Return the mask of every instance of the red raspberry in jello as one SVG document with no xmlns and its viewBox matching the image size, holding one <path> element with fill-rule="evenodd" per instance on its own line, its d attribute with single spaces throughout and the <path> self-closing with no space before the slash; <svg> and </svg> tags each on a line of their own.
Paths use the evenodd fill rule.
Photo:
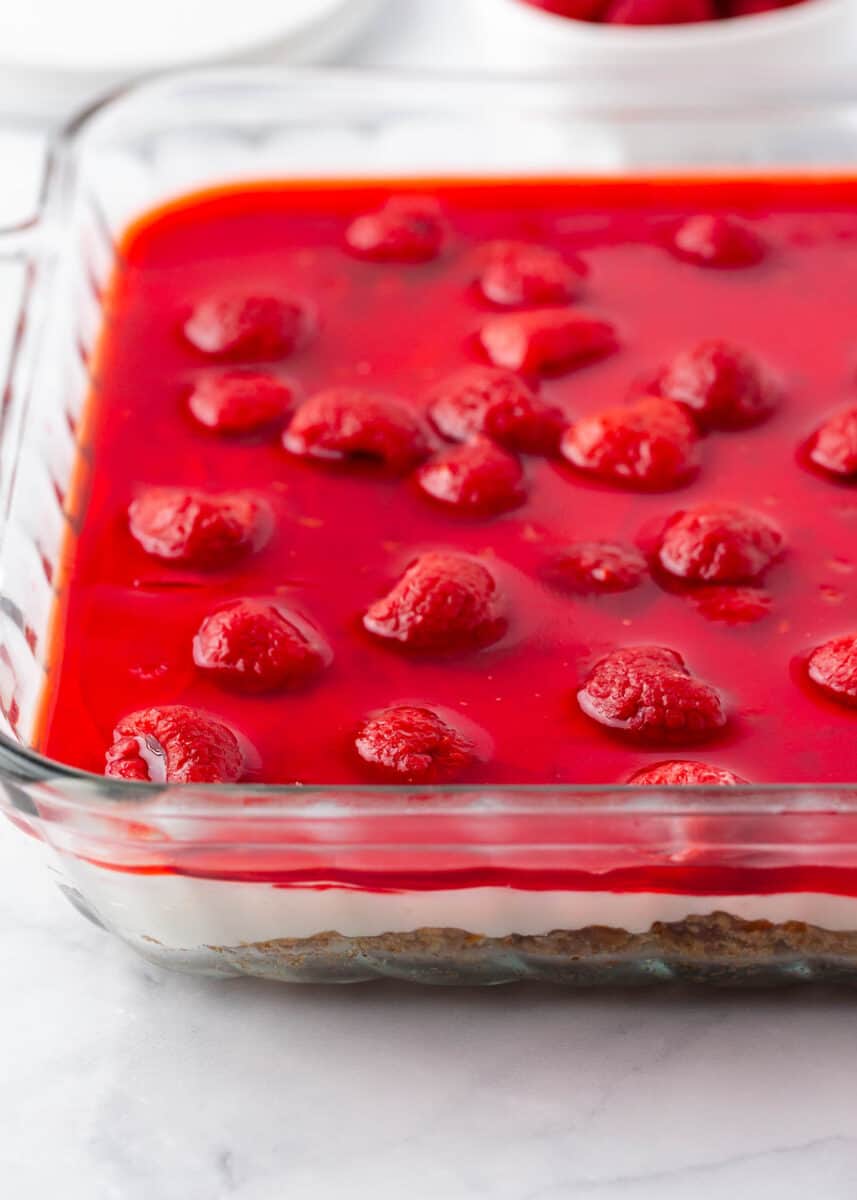
<svg viewBox="0 0 857 1200">
<path fill-rule="evenodd" d="M 478 285 L 485 298 L 494 304 L 505 307 L 522 307 L 565 303 L 579 294 L 586 269 L 580 260 L 570 261 L 551 248 L 532 243 L 509 241 L 496 241 L 481 248 L 479 255 L 481 265 L 478 276 Z"/>
<path fill-rule="evenodd" d="M 131 781 L 170 783 L 233 783 L 241 778 L 245 770 L 245 757 L 237 736 L 226 724 L 196 709 L 182 705 L 168 705 L 134 712 L 119 721 L 113 732 L 113 742 L 106 752 L 105 775 Z"/>
<path fill-rule="evenodd" d="M 380 262 L 413 263 L 425 262 L 436 257 L 440 251 L 444 235 L 444 228 L 437 205 L 429 197 L 392 197 L 377 211 L 356 217 L 347 228 L 345 238 L 348 248 L 357 256 Z"/>
<path fill-rule="evenodd" d="M 699 265 L 720 268 L 739 268 L 752 266 L 760 262 L 765 256 L 766 248 L 764 241 L 747 225 L 735 218 L 720 214 L 699 214 L 685 219 L 675 232 L 672 244 L 673 251 L 680 257 Z"/>
<path fill-rule="evenodd" d="M 656 389 L 659 394 L 687 407 L 704 428 L 729 430 L 753 425 L 767 417 L 777 405 L 777 387 L 769 372 L 747 351 L 721 340 L 710 340 L 676 356 L 657 376 Z"/>
<path fill-rule="evenodd" d="M 430 448 L 428 434 L 419 415 L 405 403 L 393 397 L 356 388 L 340 387 L 319 392 L 307 399 L 297 410 L 285 432 L 283 440 L 285 448 L 294 455 L 335 462 L 360 461 L 381 465 L 392 474 L 403 474 L 428 455 Z"/>
<path fill-rule="evenodd" d="M 582 417 L 567 430 L 562 440 L 561 451 L 565 458 L 580 470 L 605 481 L 640 490 L 670 490 L 687 481 L 699 469 L 698 431 L 684 408 L 672 401 L 658 397 L 645 396 L 631 404 Z"/>
<path fill-rule="evenodd" d="M 583 713 L 606 727 L 657 743 L 690 742 L 710 736 L 725 725 L 726 716 L 721 699 L 713 688 L 693 677 L 676 651 L 656 646 L 622 648 L 613 652 L 596 664 L 577 696 Z"/>
<path fill-rule="evenodd" d="M 556 452 L 565 420 L 560 410 L 543 402 L 523 380 L 512 372 L 485 366 L 470 366 L 461 369 L 441 381 L 431 392 L 429 398 L 429 417 L 442 435 L 454 441 L 466 441 L 481 433 L 513 450 L 527 453 L 548 454 Z"/>
<path fill-rule="evenodd" d="M 330 651 L 318 634 L 303 620 L 271 601 L 245 598 L 230 602 L 204 619 L 193 641 L 193 657 L 197 666 L 225 687 L 246 692 L 268 692 L 302 685 L 326 666 L 331 657 Z"/>
<path fill-rule="evenodd" d="M 808 451 L 809 458 L 814 465 L 833 475 L 844 478 L 849 478 L 857 475 L 857 407 L 852 407 L 830 417 L 816 432 L 810 440 Z"/>
<path fill-rule="evenodd" d="M 763 619 L 771 613 L 772 599 L 770 593 L 760 588 L 723 585 L 719 587 L 715 585 L 695 590 L 691 596 L 700 614 L 708 620 L 731 625 L 747 624 Z"/>
<path fill-rule="evenodd" d="M 602 592 L 607 593 L 628 591 L 638 586 L 646 575 L 647 567 L 643 556 L 635 547 L 605 542 L 581 542 L 568 547 L 555 557 L 545 570 L 550 582 L 580 593 Z"/>
<path fill-rule="evenodd" d="M 417 482 L 424 493 L 437 502 L 465 513 L 485 515 L 504 511 L 521 503 L 525 497 L 524 476 L 520 465 L 516 458 L 487 438 L 479 438 L 445 450 L 423 465 L 417 473 Z"/>
<path fill-rule="evenodd" d="M 182 328 L 185 338 L 199 352 L 216 359 L 235 361 L 264 361 L 288 357 L 308 340 L 315 326 L 311 311 L 304 302 L 294 297 L 247 293 L 231 293 L 212 297 L 198 303 Z"/>
<path fill-rule="evenodd" d="M 606 23 L 630 25 L 668 25 L 709 21 L 717 18 L 718 14 L 712 0 L 613 0 L 603 18 Z"/>
<path fill-rule="evenodd" d="M 362 725 L 355 740 L 355 747 L 360 758 L 373 774 L 388 781 L 406 784 L 422 784 L 445 783 L 457 779 L 474 763 L 476 757 L 474 745 L 460 732 L 445 721 L 432 709 L 402 705 L 386 709 L 370 718 Z"/>
<path fill-rule="evenodd" d="M 144 489 L 129 506 L 128 512 L 130 532 L 143 549 L 154 557 L 180 565 L 208 569 L 226 565 L 264 544 L 270 534 L 272 523 L 271 513 L 264 501 L 256 497 L 240 493 L 209 493 L 181 487 L 156 486 Z"/>
<path fill-rule="evenodd" d="M 561 372 L 603 356 L 616 348 L 617 339 L 614 327 L 607 322 L 577 310 L 562 308 L 547 308 L 496 315 L 485 320 L 479 332 L 480 342 L 489 360 L 497 367 L 534 374 Z"/>
<path fill-rule="evenodd" d="M 844 635 L 832 639 L 818 647 L 809 657 L 807 669 L 809 678 L 832 699 L 847 706 L 857 706 L 857 635 Z"/>
<path fill-rule="evenodd" d="M 195 385 L 188 398 L 188 407 L 195 420 L 201 425 L 213 431 L 229 435 L 254 432 L 282 421 L 293 403 L 293 389 L 286 383 L 264 372 L 251 370 L 232 370 L 201 377 Z"/>
<path fill-rule="evenodd" d="M 403 648 L 421 652 L 442 652 L 482 647 L 497 641 L 505 633 L 506 623 L 502 611 L 502 598 L 493 574 L 477 559 L 454 552 L 427 552 L 417 557 L 387 595 L 372 604 L 364 616 L 363 623 L 368 632 L 381 639 L 399 643 Z"/>
<path fill-rule="evenodd" d="M 661 565 L 671 575 L 690 582 L 727 584 L 751 582 L 759 577 L 782 553 L 784 542 L 782 533 L 772 519 L 740 505 L 714 502 L 700 505 L 674 515 L 668 522 L 660 543 L 658 558 Z"/>
<path fill-rule="evenodd" d="M 727 769 L 695 761 L 672 760 L 650 765 L 640 769 L 627 780 L 629 784 L 640 786 L 707 786 L 726 787 L 746 784 L 746 780 Z"/>
</svg>

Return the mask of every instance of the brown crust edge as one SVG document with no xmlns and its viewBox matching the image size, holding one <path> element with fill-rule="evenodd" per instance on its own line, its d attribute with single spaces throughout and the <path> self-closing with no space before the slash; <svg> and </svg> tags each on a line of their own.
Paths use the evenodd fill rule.
<svg viewBox="0 0 857 1200">
<path fill-rule="evenodd" d="M 300 939 L 284 938 L 232 946 L 210 946 L 175 952 L 148 940 L 137 948 L 165 965 L 216 974 L 243 975 L 302 982 L 354 982 L 387 977 L 429 984 L 493 984 L 523 980 L 541 980 L 577 986 L 646 984 L 675 981 L 726 986 L 759 986 L 817 980 L 857 984 L 857 931 L 835 932 L 797 921 L 775 924 L 764 920 L 748 921 L 720 911 L 671 923 L 656 922 L 646 932 L 634 934 L 622 929 L 596 926 L 575 930 L 555 930 L 542 935 L 511 935 L 495 938 L 454 928 L 429 928 L 364 937 L 347 937 L 331 931 Z"/>
</svg>

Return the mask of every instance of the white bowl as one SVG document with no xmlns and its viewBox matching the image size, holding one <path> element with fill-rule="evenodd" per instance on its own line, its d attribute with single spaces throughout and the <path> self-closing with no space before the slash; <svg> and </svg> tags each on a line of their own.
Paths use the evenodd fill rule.
<svg viewBox="0 0 857 1200">
<path fill-rule="evenodd" d="M 66 115 L 115 87 L 141 76 L 173 68 L 262 61 L 304 65 L 332 58 L 363 30 L 379 9 L 381 0 L 239 0 L 238 4 L 214 3 L 210 0 L 148 0 L 142 4 L 126 0 L 29 0 L 24 4 L 0 1 L 0 111 L 44 117 Z"/>
<path fill-rule="evenodd" d="M 664 84 L 669 84 L 673 71 L 692 85 L 696 72 L 703 72 L 705 84 L 727 91 L 734 82 L 755 81 L 788 84 L 797 76 L 802 83 L 827 80 L 830 69 L 853 63 L 857 42 L 857 0 L 811 0 L 777 11 L 727 20 L 668 26 L 627 26 L 601 25 L 562 17 L 519 0 L 481 0 L 484 19 L 495 38 L 500 39 L 520 70 L 580 68 L 589 76 L 602 72 L 616 77 L 625 72 L 649 71 L 652 85 L 657 86 L 659 71 Z M 710 100 L 711 92 L 701 92 L 696 99 Z"/>
</svg>

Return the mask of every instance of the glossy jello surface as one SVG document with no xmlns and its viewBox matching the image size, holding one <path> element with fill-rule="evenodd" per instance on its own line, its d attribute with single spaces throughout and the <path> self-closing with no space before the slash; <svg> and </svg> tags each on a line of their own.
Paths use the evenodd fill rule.
<svg viewBox="0 0 857 1200">
<path fill-rule="evenodd" d="M 857 629 L 857 417 L 847 421 L 857 390 L 857 180 L 650 180 L 267 186 L 195 196 L 140 221 L 126 236 L 108 296 L 87 418 L 85 490 L 72 566 L 62 585 L 41 750 L 64 763 L 129 779 L 254 780 L 276 783 L 621 783 L 848 782 L 857 778 L 857 651 L 848 639 Z"/>
</svg>

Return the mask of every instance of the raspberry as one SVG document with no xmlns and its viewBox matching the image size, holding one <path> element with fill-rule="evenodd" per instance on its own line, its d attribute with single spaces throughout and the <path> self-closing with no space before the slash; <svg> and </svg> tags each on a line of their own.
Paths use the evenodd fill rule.
<svg viewBox="0 0 857 1200">
<path fill-rule="evenodd" d="M 550 563 L 547 572 L 551 581 L 578 593 L 602 592 L 607 593 L 631 590 L 641 583 L 646 573 L 646 563 L 644 557 L 633 547 L 605 542 L 580 542 L 568 547 Z"/>
<path fill-rule="evenodd" d="M 629 784 L 640 786 L 714 786 L 721 787 L 743 785 L 746 781 L 728 769 L 693 761 L 672 760 L 650 765 L 637 771 L 628 780 Z"/>
<path fill-rule="evenodd" d="M 684 405 L 692 411 L 704 428 L 729 430 L 753 425 L 767 417 L 777 404 L 777 391 L 774 382 L 761 365 L 747 352 L 724 341 L 709 340 L 678 356 L 658 375 L 656 389 L 660 395 Z"/>
<path fill-rule="evenodd" d="M 773 11 L 792 6 L 802 1 L 800 0 L 726 0 L 726 11 L 724 15 L 730 17 L 737 17 L 753 15 Z"/>
<path fill-rule="evenodd" d="M 390 781 L 406 784 L 425 784 L 448 782 L 458 777 L 472 765 L 476 757 L 472 743 L 431 709 L 402 705 L 386 709 L 367 720 L 360 729 L 355 740 L 357 754 L 376 774 Z"/>
<path fill-rule="evenodd" d="M 347 228 L 345 237 L 348 248 L 357 256 L 379 262 L 418 263 L 436 258 L 442 246 L 444 230 L 435 202 L 425 197 L 391 197 L 378 212 L 357 216 Z"/>
<path fill-rule="evenodd" d="M 583 712 L 592 719 L 608 727 L 655 742 L 687 742 L 709 736 L 725 725 L 726 717 L 720 697 L 712 687 L 692 677 L 679 654 L 667 648 L 647 646 L 622 649 L 613 652 L 596 664 L 578 695 L 578 701 Z"/>
<path fill-rule="evenodd" d="M 756 233 L 737 219 L 723 215 L 700 214 L 687 218 L 675 232 L 672 248 L 678 256 L 699 265 L 720 268 L 736 268 L 752 266 L 760 262 L 765 255 L 765 244 Z"/>
<path fill-rule="evenodd" d="M 525 498 L 524 478 L 520 464 L 513 456 L 487 439 L 481 438 L 455 446 L 441 453 L 420 468 L 416 479 L 423 492 L 433 499 L 453 508 L 476 514 L 497 513 L 516 506 Z"/>
<path fill-rule="evenodd" d="M 429 416 L 442 435 L 454 441 L 465 441 L 481 433 L 511 449 L 527 453 L 548 454 L 556 452 L 565 422 L 561 411 L 542 402 L 520 378 L 511 372 L 483 366 L 470 366 L 462 369 L 449 376 L 435 387 L 429 398 Z"/>
<path fill-rule="evenodd" d="M 605 481 L 643 490 L 669 490 L 687 481 L 698 470 L 699 456 L 697 430 L 683 407 L 663 398 L 644 396 L 629 406 L 612 408 L 580 419 L 565 432 L 561 447 L 562 454 L 576 467 Z"/>
<path fill-rule="evenodd" d="M 510 241 L 497 241 L 484 246 L 480 254 L 482 265 L 478 277 L 478 285 L 485 298 L 494 304 L 505 307 L 522 307 L 565 303 L 578 295 L 586 269 L 579 261 L 571 263 L 555 250 L 535 244 Z"/>
<path fill-rule="evenodd" d="M 219 609 L 204 619 L 193 641 L 193 657 L 196 665 L 226 687 L 249 692 L 267 692 L 301 685 L 327 665 L 331 656 L 328 647 L 308 624 L 273 602 L 253 599 L 238 599 Z"/>
<path fill-rule="evenodd" d="M 810 656 L 807 671 L 810 679 L 832 699 L 844 705 L 857 706 L 857 635 L 846 635 L 831 639 L 817 648 Z"/>
<path fill-rule="evenodd" d="M 283 419 L 292 404 L 293 394 L 291 387 L 273 376 L 258 371 L 246 370 L 233 370 L 203 377 L 196 383 L 188 399 L 189 410 L 197 422 L 208 429 L 225 434 L 238 434 L 249 433 L 277 423 Z"/>
<path fill-rule="evenodd" d="M 608 0 L 526 0 L 530 5 L 564 17 L 592 22 L 600 19 Z"/>
<path fill-rule="evenodd" d="M 418 557 L 386 596 L 372 604 L 362 619 L 365 628 L 376 637 L 397 642 L 407 649 L 432 652 L 480 647 L 496 641 L 505 633 L 506 623 L 501 613 L 501 599 L 493 575 L 482 563 L 473 558 L 450 552 L 427 552 Z"/>
<path fill-rule="evenodd" d="M 783 536 L 778 527 L 767 517 L 737 505 L 709 503 L 675 514 L 667 524 L 658 553 L 661 566 L 672 575 L 688 581 L 700 583 L 742 583 L 754 581 L 779 557 L 783 549 Z"/>
<path fill-rule="evenodd" d="M 724 586 L 710 586 L 695 592 L 693 598 L 701 615 L 710 620 L 723 622 L 727 624 L 746 624 L 762 619 L 770 613 L 772 601 L 769 593 L 759 588 Z"/>
<path fill-rule="evenodd" d="M 192 489 L 162 486 L 145 489 L 131 504 L 128 511 L 130 532 L 146 553 L 161 559 L 179 564 L 204 568 L 214 568 L 229 563 L 264 544 L 270 534 L 272 522 L 271 513 L 263 501 L 241 493 L 206 493 Z"/>
<path fill-rule="evenodd" d="M 810 460 L 818 467 L 831 474 L 842 477 L 852 477 L 857 475 L 857 406 L 843 411 L 829 418 L 816 432 L 811 439 L 808 451 Z"/>
<path fill-rule="evenodd" d="M 395 398 L 358 389 L 341 387 L 329 389 L 315 394 L 300 406 L 284 434 L 283 443 L 292 454 L 330 461 L 364 460 L 379 464 L 392 474 L 405 473 L 430 452 L 428 435 L 419 416 L 407 405 Z"/>
<path fill-rule="evenodd" d="M 124 717 L 113 731 L 113 742 L 106 752 L 105 775 L 126 780 L 163 783 L 234 783 L 243 776 L 246 764 L 238 738 L 226 724 L 195 709 L 182 705 L 169 705 L 142 710 Z"/>
<path fill-rule="evenodd" d="M 716 19 L 717 13 L 711 0 L 615 0 L 608 9 L 604 18 L 606 23 L 629 25 L 667 25 L 702 22 Z"/>
<path fill-rule="evenodd" d="M 542 373 L 564 371 L 590 360 L 601 357 L 615 349 L 617 342 L 615 331 L 610 324 L 584 313 L 563 308 L 547 308 L 524 312 L 503 314 L 488 318 L 483 324 L 479 333 L 480 342 L 489 360 L 497 367 L 528 373 Z"/>
<path fill-rule="evenodd" d="M 198 304 L 183 326 L 184 336 L 195 349 L 209 357 L 226 360 L 260 361 L 287 357 L 306 342 L 313 331 L 314 321 L 306 305 L 300 300 L 290 297 L 238 293 L 213 297 Z"/>
</svg>

